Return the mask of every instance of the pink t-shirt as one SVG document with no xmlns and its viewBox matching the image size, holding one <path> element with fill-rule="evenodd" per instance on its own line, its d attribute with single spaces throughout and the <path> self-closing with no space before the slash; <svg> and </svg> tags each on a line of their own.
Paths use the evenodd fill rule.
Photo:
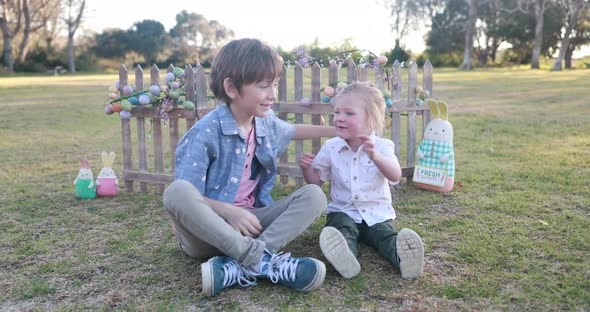
<svg viewBox="0 0 590 312">
<path fill-rule="evenodd" d="M 249 179 L 251 178 L 252 169 L 251 167 L 255 152 L 255 126 L 253 126 L 247 138 L 246 137 L 247 145 L 246 158 L 243 172 L 234 202 L 234 205 L 241 207 L 254 208 L 255 200 L 254 191 L 259 181 L 261 175 L 259 175 L 253 180 Z"/>
</svg>

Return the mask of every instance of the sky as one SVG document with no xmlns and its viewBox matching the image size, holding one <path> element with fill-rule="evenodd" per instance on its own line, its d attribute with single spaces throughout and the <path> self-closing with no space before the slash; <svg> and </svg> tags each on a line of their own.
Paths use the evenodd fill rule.
<svg viewBox="0 0 590 312">
<path fill-rule="evenodd" d="M 83 27 L 100 33 L 106 28 L 115 28 L 128 29 L 135 22 L 146 19 L 159 20 L 167 30 L 175 26 L 175 15 L 183 10 L 200 14 L 209 20 L 217 20 L 235 33 L 235 38 L 258 38 L 274 46 L 280 46 L 285 49 L 290 50 L 301 44 L 312 44 L 317 37 L 321 47 L 338 47 L 350 38 L 355 46 L 360 49 L 366 49 L 376 54 L 393 49 L 395 38 L 391 29 L 389 12 L 385 7 L 382 0 L 347 1 L 343 0 L 300 0 L 292 1 L 270 0 L 216 0 L 194 1 L 158 1 L 118 0 L 87 0 L 88 8 Z M 411 33 L 402 43 L 406 48 L 418 53 L 424 49 L 423 31 Z"/>
<path fill-rule="evenodd" d="M 159 20 L 168 31 L 176 24 L 175 15 L 183 10 L 200 14 L 209 20 L 216 20 L 235 32 L 235 38 L 258 38 L 274 46 L 279 46 L 289 51 L 302 44 L 311 44 L 317 38 L 321 47 L 340 47 L 348 38 L 358 49 L 365 49 L 377 54 L 391 50 L 394 46 L 396 37 L 391 30 L 389 10 L 384 6 L 384 0 L 363 0 L 359 1 L 343 0 L 233 0 L 175 1 L 105 0 L 87 0 L 88 9 L 82 27 L 99 33 L 108 28 L 128 29 L 136 22 L 146 19 Z M 401 42 L 402 46 L 414 53 L 421 53 L 425 48 L 424 40 L 425 30 L 412 31 Z M 590 54 L 590 44 L 573 53 L 575 58 Z"/>
</svg>

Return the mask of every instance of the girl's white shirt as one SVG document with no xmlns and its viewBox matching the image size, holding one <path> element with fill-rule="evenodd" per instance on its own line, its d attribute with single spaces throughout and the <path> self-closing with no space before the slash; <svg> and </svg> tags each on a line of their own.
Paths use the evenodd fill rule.
<svg viewBox="0 0 590 312">
<path fill-rule="evenodd" d="M 327 208 L 327 212 L 343 212 L 359 224 L 364 220 L 369 226 L 391 219 L 395 219 L 396 215 L 393 207 L 389 182 L 374 163 L 364 151 L 362 145 L 355 153 L 349 146 L 344 139 L 337 137 L 326 141 L 313 161 L 312 166 L 318 173 L 322 181 L 330 182 L 331 201 Z M 386 157 L 396 158 L 394 144 L 391 140 L 372 135 L 376 150 Z"/>
</svg>

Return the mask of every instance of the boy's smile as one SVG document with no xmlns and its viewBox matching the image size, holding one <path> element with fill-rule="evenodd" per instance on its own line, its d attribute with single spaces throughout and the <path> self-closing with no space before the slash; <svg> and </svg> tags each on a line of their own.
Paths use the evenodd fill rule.
<svg viewBox="0 0 590 312">
<path fill-rule="evenodd" d="M 278 86 L 278 79 L 271 81 L 264 81 L 243 85 L 239 92 L 235 92 L 230 107 L 234 114 L 242 115 L 244 117 L 264 117 L 271 108 L 276 98 L 276 90 Z"/>
</svg>

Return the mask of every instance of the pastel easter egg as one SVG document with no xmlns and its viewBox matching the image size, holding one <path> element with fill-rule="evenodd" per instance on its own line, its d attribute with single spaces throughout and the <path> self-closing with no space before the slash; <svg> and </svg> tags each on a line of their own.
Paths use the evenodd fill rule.
<svg viewBox="0 0 590 312">
<path fill-rule="evenodd" d="M 328 96 L 326 95 L 322 97 L 322 102 L 327 103 L 329 103 L 331 98 Z"/>
<path fill-rule="evenodd" d="M 109 99 L 113 100 L 119 97 L 118 96 L 116 93 L 113 92 L 109 94 Z"/>
<path fill-rule="evenodd" d="M 335 92 L 334 88 L 330 86 L 326 86 L 324 89 L 324 94 L 329 97 L 333 97 L 335 93 Z"/>
<path fill-rule="evenodd" d="M 335 98 L 330 98 L 329 102 L 332 107 L 335 106 Z"/>
<path fill-rule="evenodd" d="M 422 86 L 416 86 L 415 88 L 415 92 L 419 94 L 420 93 L 421 93 L 423 89 Z"/>
<path fill-rule="evenodd" d="M 121 102 L 121 106 L 124 111 L 130 112 L 132 109 L 132 105 L 130 101 L 128 100 L 122 100 Z"/>
<path fill-rule="evenodd" d="M 118 114 L 120 115 L 120 119 L 125 119 L 127 120 L 131 118 L 131 113 L 128 111 L 122 111 Z"/>
<path fill-rule="evenodd" d="M 166 74 L 165 79 L 166 83 L 170 83 L 170 82 L 174 81 L 176 76 L 174 75 L 175 74 L 170 72 Z"/>
<path fill-rule="evenodd" d="M 112 111 L 110 106 L 106 106 L 105 109 L 105 114 L 109 115 L 113 114 L 113 111 Z"/>
<path fill-rule="evenodd" d="M 311 106 L 312 102 L 311 99 L 307 98 L 308 97 L 303 97 L 299 102 L 300 105 L 308 107 Z"/>
<path fill-rule="evenodd" d="M 157 103 L 159 98 L 156 96 L 151 95 L 149 96 L 150 100 L 150 104 L 154 104 Z"/>
<path fill-rule="evenodd" d="M 174 74 L 176 78 L 180 78 L 184 77 L 185 73 L 183 69 L 179 67 L 175 67 L 173 70 L 173 74 Z"/>
<path fill-rule="evenodd" d="M 131 95 L 133 92 L 133 88 L 129 85 L 128 85 L 123 88 L 123 94 L 126 96 Z"/>
<path fill-rule="evenodd" d="M 178 89 L 180 85 L 181 84 L 177 81 L 174 81 L 172 84 L 172 88 L 174 89 Z"/>
<path fill-rule="evenodd" d="M 137 97 L 135 96 L 131 96 L 133 97 L 128 98 L 129 102 L 133 105 L 138 105 L 139 103 L 139 101 Z"/>
<path fill-rule="evenodd" d="M 415 100 L 415 102 L 417 106 L 421 106 L 423 104 L 423 100 L 419 98 Z"/>
<path fill-rule="evenodd" d="M 160 86 L 156 85 L 153 85 L 150 87 L 150 91 L 151 95 L 155 96 L 159 96 L 161 91 Z"/>
<path fill-rule="evenodd" d="M 177 101 L 178 106 L 179 105 L 183 105 L 185 101 L 181 96 Z"/>
<path fill-rule="evenodd" d="M 385 89 L 383 89 L 382 91 L 381 89 L 384 98 L 386 99 L 390 99 L 391 97 L 391 92 L 389 90 Z"/>
<path fill-rule="evenodd" d="M 385 103 L 387 107 L 392 107 L 393 105 L 393 103 L 391 99 L 389 98 L 387 99 L 385 99 Z"/>
<path fill-rule="evenodd" d="M 121 112 L 119 111 L 123 110 L 122 106 L 120 102 L 116 102 L 109 105 L 109 106 L 112 112 Z"/>
<path fill-rule="evenodd" d="M 175 99 L 179 98 L 180 94 L 180 92 L 176 90 L 171 90 L 169 94 L 171 98 Z"/>
<path fill-rule="evenodd" d="M 420 98 L 424 100 L 430 96 L 430 92 L 427 90 L 422 90 L 422 92 L 420 94 Z"/>
<path fill-rule="evenodd" d="M 150 98 L 147 94 L 143 94 L 139 96 L 139 104 L 143 105 L 147 105 L 150 104 Z"/>
<path fill-rule="evenodd" d="M 117 80 L 115 81 L 115 85 L 114 85 L 117 90 L 119 90 L 120 86 L 120 82 L 121 81 Z"/>
<path fill-rule="evenodd" d="M 195 104 L 191 101 L 185 101 L 184 103 L 184 107 L 187 109 L 193 109 L 195 108 Z"/>
<path fill-rule="evenodd" d="M 377 60 L 380 65 L 385 65 L 387 63 L 388 59 L 386 56 L 382 55 L 381 55 L 379 56 L 378 56 Z"/>
</svg>

